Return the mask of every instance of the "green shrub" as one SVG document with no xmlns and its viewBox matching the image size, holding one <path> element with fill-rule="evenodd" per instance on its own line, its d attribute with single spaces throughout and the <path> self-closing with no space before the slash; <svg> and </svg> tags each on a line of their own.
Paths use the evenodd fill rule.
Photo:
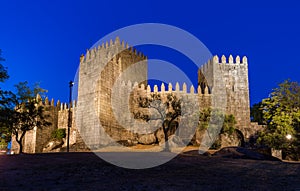
<svg viewBox="0 0 300 191">
<path fill-rule="evenodd" d="M 210 149 L 217 150 L 221 148 L 221 141 L 219 137 L 218 139 L 216 139 L 214 143 L 211 145 Z"/>
<path fill-rule="evenodd" d="M 61 140 L 62 139 L 66 137 L 66 129 L 64 128 L 59 128 L 61 129 L 57 129 L 52 132 L 52 138 L 55 139 Z"/>
<path fill-rule="evenodd" d="M 4 139 L 1 139 L 0 144 L 0 150 L 5 150 L 6 149 L 8 144 L 6 143 Z"/>
<path fill-rule="evenodd" d="M 226 134 L 232 135 L 235 131 L 235 126 L 237 122 L 236 123 L 235 117 L 231 114 L 229 115 L 225 115 L 223 126 L 221 130 L 221 133 L 228 133 Z"/>
</svg>

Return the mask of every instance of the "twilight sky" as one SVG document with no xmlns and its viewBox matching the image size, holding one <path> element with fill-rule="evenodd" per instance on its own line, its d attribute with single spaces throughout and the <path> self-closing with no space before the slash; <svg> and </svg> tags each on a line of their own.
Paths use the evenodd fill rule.
<svg viewBox="0 0 300 191">
<path fill-rule="evenodd" d="M 60 1 L 56 0 L 32 1 L 13 0 L 15 1 L 0 1 L 0 49 L 2 49 L 2 56 L 7 60 L 1 64 L 8 67 L 10 78 L 5 84 L 1 84 L 2 89 L 12 89 L 13 84 L 26 80 L 30 83 L 41 82 L 41 87 L 47 89 L 49 98 L 59 99 L 63 101 L 68 101 L 68 82 L 73 79 L 79 64 L 79 56 L 105 35 L 118 29 L 129 25 L 143 23 L 162 23 L 176 26 L 189 32 L 201 40 L 214 55 L 234 55 L 247 56 L 249 65 L 250 98 L 251 104 L 255 103 L 266 97 L 277 84 L 288 78 L 294 81 L 300 81 L 300 58 L 300 1 L 233 1 L 227 0 L 213 1 L 165 1 L 161 0 L 119 1 L 114 0 L 108 1 L 84 1 L 70 0 Z M 185 62 L 191 62 L 187 58 L 165 48 L 154 46 L 140 47 L 148 58 L 162 59 L 179 65 Z"/>
</svg>

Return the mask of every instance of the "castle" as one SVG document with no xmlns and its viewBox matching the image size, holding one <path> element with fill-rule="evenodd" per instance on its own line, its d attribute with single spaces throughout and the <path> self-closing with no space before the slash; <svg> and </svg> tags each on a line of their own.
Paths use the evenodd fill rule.
<svg viewBox="0 0 300 191">
<path fill-rule="evenodd" d="M 224 55 L 220 58 L 216 55 L 198 70 L 198 87 L 191 86 L 189 87 L 184 83 L 168 84 L 168 88 L 162 83 L 159 89 L 157 85 L 151 87 L 147 83 L 147 57 L 140 53 L 135 49 L 127 45 L 117 37 L 114 41 L 107 42 L 97 47 L 87 51 L 86 55 L 80 57 L 80 65 L 78 85 L 78 99 L 69 109 L 67 104 L 58 102 L 55 105 L 54 100 L 49 101 L 47 97 L 43 102 L 39 96 L 40 104 L 44 105 L 45 111 L 50 116 L 49 120 L 52 124 L 50 126 L 39 129 L 36 128 L 26 133 L 24 140 L 24 153 L 36 153 L 43 152 L 43 149 L 51 139 L 51 134 L 55 129 L 68 127 L 68 114 L 70 109 L 72 112 L 72 126 L 70 130 L 70 145 L 74 145 L 75 150 L 85 149 L 88 147 L 93 149 L 100 145 L 107 145 L 114 141 L 119 142 L 124 140 L 139 143 L 141 136 L 150 135 L 156 139 L 160 139 L 156 133 L 153 133 L 153 129 L 160 127 L 161 123 L 149 123 L 147 127 L 137 122 L 132 116 L 132 111 L 138 109 L 134 99 L 142 96 L 146 96 L 152 93 L 160 94 L 164 98 L 168 93 L 172 93 L 181 98 L 186 98 L 192 102 L 197 101 L 199 108 L 207 108 L 216 104 L 223 105 L 226 113 L 234 115 L 237 122 L 236 127 L 243 139 L 247 140 L 259 129 L 259 125 L 250 122 L 250 113 L 248 71 L 248 62 L 246 56 L 241 59 L 238 55 L 235 59 L 230 55 L 227 59 Z M 12 145 L 12 150 L 17 151 L 17 145 L 13 138 Z"/>
</svg>

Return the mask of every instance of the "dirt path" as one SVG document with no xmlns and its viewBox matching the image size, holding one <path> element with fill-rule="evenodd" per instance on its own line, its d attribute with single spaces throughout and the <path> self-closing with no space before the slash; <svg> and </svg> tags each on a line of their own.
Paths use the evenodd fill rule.
<svg viewBox="0 0 300 191">
<path fill-rule="evenodd" d="M 153 168 L 141 170 L 126 169 L 114 166 L 102 160 L 92 153 L 58 153 L 27 155 L 0 156 L 0 190 L 103 190 L 227 190 L 300 190 L 300 163 L 286 163 L 278 161 L 261 161 L 241 159 L 233 159 L 198 155 L 194 152 L 189 152 L 178 156 L 166 164 Z"/>
</svg>

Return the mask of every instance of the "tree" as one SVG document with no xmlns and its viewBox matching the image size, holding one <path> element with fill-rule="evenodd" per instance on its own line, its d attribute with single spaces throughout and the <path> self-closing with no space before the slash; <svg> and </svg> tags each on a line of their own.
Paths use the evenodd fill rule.
<svg viewBox="0 0 300 191">
<path fill-rule="evenodd" d="M 7 143 L 11 141 L 12 129 L 12 125 L 15 121 L 14 116 L 15 118 L 14 105 L 15 96 L 12 92 L 8 91 L 1 91 L 0 104 L 0 130 L 1 138 Z"/>
<path fill-rule="evenodd" d="M 265 124 L 264 121 L 263 117 L 262 102 L 261 102 L 254 104 L 250 109 L 250 114 L 251 120 L 252 122 L 256 122 L 260 125 L 264 125 Z"/>
<path fill-rule="evenodd" d="M 0 124 L 3 129 L 6 129 L 15 136 L 15 140 L 19 145 L 19 153 L 23 153 L 23 139 L 27 131 L 31 130 L 36 127 L 37 128 L 41 128 L 50 125 L 50 123 L 46 121 L 47 116 L 43 113 L 43 107 L 40 103 L 39 97 L 37 97 L 38 92 L 43 94 L 47 91 L 39 87 L 39 84 L 37 84 L 32 88 L 28 87 L 28 82 L 21 82 L 15 86 L 17 91 L 15 95 L 11 92 L 7 92 L 1 101 L 6 104 L 2 107 L 0 112 L 1 116 Z"/>
<path fill-rule="evenodd" d="M 0 141 L 3 145 L 7 145 L 7 144 L 10 140 L 10 131 L 2 126 L 0 124 Z M 7 70 L 1 63 L 2 62 L 6 60 L 1 56 L 2 52 L 1 48 L 0 50 L 0 82 L 4 82 L 5 80 L 9 78 Z M 2 110 L 6 107 L 7 107 L 9 103 L 5 102 L 8 100 L 4 101 L 6 99 L 2 99 L 5 97 L 9 94 L 11 93 L 7 91 L 3 91 L 0 87 L 0 109 Z"/>
<path fill-rule="evenodd" d="M 225 114 L 222 112 L 218 110 L 213 110 L 210 108 L 205 108 L 201 110 L 199 116 L 199 123 L 198 128 L 201 130 L 207 130 L 209 126 L 210 122 L 212 124 L 216 124 L 217 126 L 217 122 L 222 122 L 222 127 L 220 130 L 221 133 L 226 133 L 231 134 L 234 132 L 236 123 L 235 117 L 231 114 Z M 214 118 L 214 120 L 213 121 L 210 119 Z"/>
<path fill-rule="evenodd" d="M 2 59 L 1 53 L 2 55 L 2 51 L 0 48 L 0 82 L 4 82 L 5 80 L 9 78 L 8 71 L 7 73 L 7 68 L 4 67 L 1 63 L 1 62 L 6 60 L 3 58 Z"/>
<path fill-rule="evenodd" d="M 224 121 L 222 126 L 221 133 L 225 133 L 230 134 L 234 133 L 235 129 L 236 130 L 235 126 L 237 122 L 236 121 L 234 115 L 231 114 L 227 115 L 229 114 L 225 114 Z"/>
<path fill-rule="evenodd" d="M 26 132 L 36 127 L 38 128 L 45 125 L 49 125 L 49 123 L 45 120 L 45 116 L 43 114 L 43 107 L 38 105 L 39 100 L 37 100 L 36 95 L 41 93 L 43 96 L 46 91 L 40 87 L 37 82 L 33 88 L 28 87 L 28 82 L 21 82 L 15 86 L 18 92 L 15 94 L 10 91 L 5 91 L 0 88 L 0 138 L 3 143 L 3 139 L 7 144 L 11 139 L 11 135 L 14 134 L 16 138 L 16 140 L 20 147 L 20 154 L 22 151 L 22 142 Z M 1 48 L 0 51 L 0 82 L 4 82 L 5 80 L 9 78 L 7 68 L 2 65 L 1 62 L 6 60 L 1 56 Z"/>
<path fill-rule="evenodd" d="M 12 124 L 13 124 L 15 120 L 14 119 L 15 116 L 13 103 L 14 103 L 15 98 L 13 93 L 9 91 L 2 91 L 1 94 L 1 99 L 0 104 L 1 102 L 0 115 L 0 127 L 1 137 L 3 137 L 7 143 L 11 141 L 12 131 Z"/>
<path fill-rule="evenodd" d="M 292 152 L 296 153 L 299 152 L 300 128 L 300 87 L 297 82 L 293 82 L 289 80 L 285 80 L 283 83 L 279 84 L 279 87 L 275 89 L 270 95 L 270 97 L 263 100 L 262 103 L 263 118 L 265 123 L 267 124 L 266 128 L 260 133 L 258 139 L 258 143 L 277 149 L 282 149 L 288 152 Z M 291 140 L 287 139 L 287 135 L 291 135 Z"/>
<path fill-rule="evenodd" d="M 231 114 L 225 114 L 219 110 L 217 109 L 205 108 L 200 111 L 198 128 L 200 131 L 205 130 L 207 133 L 210 140 L 214 142 L 212 146 L 213 147 L 217 147 L 221 146 L 218 139 L 220 134 L 230 134 L 234 133 L 235 129 L 236 122 L 235 117 Z M 220 128 L 220 124 L 222 124 L 221 129 L 218 128 Z"/>
<path fill-rule="evenodd" d="M 158 114 L 159 117 L 155 119 L 160 119 L 162 122 L 162 127 L 164 135 L 165 141 L 165 146 L 164 151 L 170 151 L 168 140 L 168 133 L 171 129 L 172 124 L 174 123 L 177 118 L 181 115 L 181 100 L 177 98 L 174 94 L 171 93 L 167 94 L 166 98 L 164 101 L 161 96 L 161 95 L 156 93 L 152 93 L 149 97 L 139 97 L 138 99 L 138 103 L 139 107 L 146 108 L 152 108 L 156 110 L 159 115 Z M 148 121 L 152 117 L 147 114 L 141 114 L 140 112 L 136 112 L 135 114 L 135 118 L 139 118 Z"/>
</svg>

